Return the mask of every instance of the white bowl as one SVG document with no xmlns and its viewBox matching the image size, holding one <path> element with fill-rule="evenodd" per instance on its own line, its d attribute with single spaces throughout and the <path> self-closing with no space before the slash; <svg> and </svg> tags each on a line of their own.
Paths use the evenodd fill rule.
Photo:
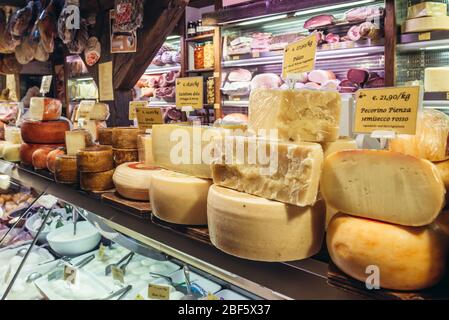
<svg viewBox="0 0 449 320">
<path fill-rule="evenodd" d="M 25 226 L 32 236 L 35 238 L 38 231 L 38 227 L 37 229 L 33 227 L 34 224 L 36 220 L 40 219 L 40 215 L 37 213 L 27 219 L 25 223 Z M 38 241 L 42 242 L 46 242 L 47 235 L 49 234 L 50 230 L 47 228 L 43 230 L 39 236 Z M 67 214 L 65 209 L 56 209 L 55 212 L 58 211 L 65 217 Z M 67 221 L 63 221 L 64 224 Z"/>
<path fill-rule="evenodd" d="M 99 243 L 101 239 L 101 236 L 97 229 L 91 225 L 88 221 L 82 221 L 77 223 L 77 235 L 73 237 L 73 223 L 68 224 L 55 230 L 50 232 L 47 236 L 47 240 L 51 248 L 58 253 L 65 256 L 70 256 L 79 255 L 93 250 Z"/>
</svg>

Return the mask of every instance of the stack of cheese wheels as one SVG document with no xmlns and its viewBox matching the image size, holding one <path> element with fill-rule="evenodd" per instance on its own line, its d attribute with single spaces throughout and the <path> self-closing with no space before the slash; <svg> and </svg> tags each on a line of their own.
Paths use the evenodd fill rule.
<svg viewBox="0 0 449 320">
<path fill-rule="evenodd" d="M 153 174 L 160 171 L 161 168 L 153 166 L 148 166 L 143 163 L 137 162 L 132 162 L 119 165 L 114 172 L 113 179 L 116 191 L 123 197 L 128 199 L 140 201 L 149 201 L 149 191 L 151 184 Z"/>
<path fill-rule="evenodd" d="M 77 157 L 63 154 L 60 154 L 55 157 L 54 169 L 54 173 L 55 181 L 59 183 L 68 184 L 78 184 L 78 174 L 77 161 Z"/>
<path fill-rule="evenodd" d="M 30 103 L 29 118 L 22 123 L 21 128 L 21 134 L 23 142 L 20 148 L 20 159 L 23 164 L 32 166 L 37 169 L 46 169 L 47 156 L 49 152 L 58 147 L 64 146 L 65 138 L 65 132 L 71 130 L 71 125 L 70 121 L 61 117 L 62 105 L 60 101 L 55 99 L 42 97 L 32 97 Z"/>
<path fill-rule="evenodd" d="M 80 188 L 86 191 L 100 192 L 109 190 L 114 188 L 113 180 L 114 168 L 112 147 L 108 146 L 94 146 L 79 150 L 76 157 L 77 159 L 77 164 L 80 177 Z"/>
<path fill-rule="evenodd" d="M 134 162 L 138 161 L 138 136 L 140 133 L 140 129 L 133 127 L 117 127 L 112 129 L 112 137 L 113 157 L 115 166 L 118 166 L 124 163 L 129 162 Z"/>
<path fill-rule="evenodd" d="M 99 134 L 100 130 L 107 127 L 106 121 L 110 115 L 109 105 L 104 103 L 95 103 L 89 113 L 89 120 L 84 121 L 82 129 L 85 129 L 90 132 L 92 137 L 95 142 L 99 141 Z M 74 121 L 76 130 L 81 128 L 77 126 L 77 122 L 74 120 L 77 118 L 77 114 L 80 106 L 76 106 L 73 113 L 74 117 L 72 120 Z"/>
<path fill-rule="evenodd" d="M 112 134 L 113 128 L 99 128 L 98 131 L 98 143 L 101 145 L 108 145 L 112 146 Z"/>
</svg>

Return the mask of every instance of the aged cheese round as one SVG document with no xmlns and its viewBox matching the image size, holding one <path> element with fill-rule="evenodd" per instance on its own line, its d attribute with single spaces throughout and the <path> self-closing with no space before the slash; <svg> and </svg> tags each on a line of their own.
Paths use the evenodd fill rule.
<svg viewBox="0 0 449 320">
<path fill-rule="evenodd" d="M 76 156 L 58 155 L 55 161 L 55 170 L 54 175 L 56 182 L 60 183 L 69 184 L 74 184 L 78 183 L 78 179 L 77 160 Z"/>
<path fill-rule="evenodd" d="M 321 179 L 321 192 L 327 204 L 340 212 L 372 219 L 409 226 L 423 226 L 433 222 L 443 207 L 445 199 L 445 188 L 440 176 L 434 164 L 429 161 L 395 152 L 380 150 L 350 150 L 333 153 L 325 159 Z"/>
<path fill-rule="evenodd" d="M 321 144 L 323 148 L 324 153 L 324 157 L 326 157 L 331 154 L 338 151 L 357 149 L 357 144 L 355 140 L 350 138 L 344 137 L 345 138 L 340 138 L 337 140 L 333 142 L 326 142 Z"/>
<path fill-rule="evenodd" d="M 447 250 L 447 239 L 439 230 L 428 227 L 407 227 L 340 214 L 338 214 L 331 221 L 327 231 L 327 247 L 333 262 L 345 273 L 358 280 L 365 282 L 370 274 L 366 269 L 371 266 L 377 267 L 380 272 L 380 286 L 387 289 L 402 290 L 420 290 L 437 284 L 444 274 Z"/>
<path fill-rule="evenodd" d="M 116 168 L 113 179 L 116 191 L 123 197 L 134 200 L 147 201 L 149 200 L 149 191 L 153 174 L 161 170 L 161 168 L 153 166 L 148 166 L 143 163 L 135 162 L 121 164 L 121 165 Z"/>
<path fill-rule="evenodd" d="M 20 154 L 21 144 L 8 144 L 4 146 L 3 151 L 3 159 L 7 161 L 14 162 L 19 162 L 20 160 Z"/>
<path fill-rule="evenodd" d="M 53 149 L 60 147 L 64 147 L 64 145 L 62 144 L 30 144 L 24 143 L 21 145 L 20 152 L 20 156 L 22 164 L 27 165 L 32 165 L 32 156 L 34 152 L 35 151 L 40 148 L 48 148 L 46 147 Z"/>
<path fill-rule="evenodd" d="M 154 163 L 154 159 L 152 149 L 152 138 L 151 134 L 143 134 L 138 136 L 138 148 L 139 162 L 143 162 L 147 165 L 153 165 Z"/>
<path fill-rule="evenodd" d="M 89 172 L 91 173 L 108 171 L 114 168 L 112 147 L 108 146 L 93 146 L 78 151 L 77 155 L 78 167 L 80 172 Z"/>
<path fill-rule="evenodd" d="M 26 120 L 22 123 L 21 130 L 22 138 L 25 143 L 57 144 L 65 142 L 65 132 L 70 130 L 70 122 L 67 120 L 45 121 L 40 121 Z"/>
<path fill-rule="evenodd" d="M 98 143 L 101 145 L 112 145 L 112 134 L 113 128 L 101 128 L 99 129 L 98 130 Z"/>
<path fill-rule="evenodd" d="M 80 172 L 80 186 L 82 190 L 89 191 L 106 191 L 114 188 L 113 177 L 114 171 L 113 169 L 108 171 L 102 172 L 94 172 L 96 173 L 88 172 Z"/>
<path fill-rule="evenodd" d="M 211 180 L 194 177 L 166 170 L 162 170 L 153 174 L 151 182 L 150 193 L 150 198 L 153 214 L 160 219 L 172 223 L 186 225 L 207 225 L 207 196 L 209 188 L 212 184 Z"/>
<path fill-rule="evenodd" d="M 40 121 L 46 121 L 57 120 L 61 117 L 62 109 L 62 104 L 59 100 L 50 98 L 42 97 L 32 97 L 30 101 L 30 106 L 29 113 L 30 119 Z"/>
<path fill-rule="evenodd" d="M 23 143 L 23 141 L 21 135 L 21 129 L 17 127 L 9 126 L 5 126 L 5 140 L 11 143 L 15 144 L 19 144 Z"/>
<path fill-rule="evenodd" d="M 49 153 L 53 150 L 52 148 L 44 147 L 43 148 L 39 148 L 33 152 L 32 157 L 32 164 L 35 169 L 46 169 L 47 167 L 47 157 Z"/>
<path fill-rule="evenodd" d="M 65 149 L 61 147 L 53 150 L 48 153 L 46 160 L 47 169 L 51 172 L 54 173 L 55 171 L 55 167 L 56 157 L 60 155 L 64 155 L 65 153 Z"/>
<path fill-rule="evenodd" d="M 210 188 L 207 203 L 208 224 L 211 241 L 219 249 L 229 254 L 243 258 L 260 261 L 289 261 L 307 258 L 315 254 L 320 250 L 324 236 L 325 212 L 324 203 L 320 200 L 314 207 L 299 207 L 270 200 L 214 185 Z"/>
<path fill-rule="evenodd" d="M 96 103 L 93 107 L 89 115 L 90 116 L 90 120 L 103 121 L 104 121 L 108 120 L 109 116 L 110 116 L 109 105 L 105 103 Z"/>
<path fill-rule="evenodd" d="M 118 149 L 114 148 L 113 151 L 113 157 L 114 163 L 116 167 L 124 163 L 129 162 L 137 162 L 138 160 L 138 149 Z"/>
<path fill-rule="evenodd" d="M 137 141 L 138 139 L 138 135 L 140 134 L 140 130 L 138 128 L 130 127 L 117 127 L 113 128 L 112 135 L 112 144 L 115 149 L 138 149 Z M 135 161 L 138 159 L 134 160 Z"/>
<path fill-rule="evenodd" d="M 448 197 L 449 195 L 449 160 L 446 161 L 438 162 L 435 163 L 436 168 L 439 173 L 444 184 L 446 189 L 446 197 Z"/>
</svg>

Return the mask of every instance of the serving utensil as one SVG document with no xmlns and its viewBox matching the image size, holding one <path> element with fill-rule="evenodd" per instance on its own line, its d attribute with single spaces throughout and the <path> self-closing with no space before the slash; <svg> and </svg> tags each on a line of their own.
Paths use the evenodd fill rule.
<svg viewBox="0 0 449 320">
<path fill-rule="evenodd" d="M 117 267 L 131 256 L 135 254 L 132 252 L 130 252 L 116 263 L 110 264 L 106 266 L 105 270 L 105 274 L 106 276 L 110 274 L 112 271 L 112 267 Z"/>
</svg>

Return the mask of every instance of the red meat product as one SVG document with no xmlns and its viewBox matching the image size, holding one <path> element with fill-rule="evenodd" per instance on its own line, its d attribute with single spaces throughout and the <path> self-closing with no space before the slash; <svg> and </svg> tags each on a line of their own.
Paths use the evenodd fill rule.
<svg viewBox="0 0 449 320">
<path fill-rule="evenodd" d="M 381 17 L 383 16 L 385 11 L 384 8 L 383 8 L 376 6 L 364 6 L 366 7 L 361 7 L 352 9 L 348 11 L 345 13 L 345 17 L 346 21 L 351 22 L 359 22 L 371 20 L 377 17 Z"/>
<path fill-rule="evenodd" d="M 380 78 L 375 78 L 370 80 L 365 84 L 365 88 L 376 88 L 385 87 L 385 80 L 386 79 L 378 77 Z"/>
<path fill-rule="evenodd" d="M 349 81 L 359 84 L 363 84 L 364 83 L 368 80 L 369 76 L 369 72 L 367 70 L 363 69 L 350 69 L 347 73 L 347 77 Z"/>
<path fill-rule="evenodd" d="M 248 82 L 252 80 L 252 74 L 249 70 L 240 68 L 238 69 L 233 70 L 229 73 L 228 80 L 231 82 Z"/>
<path fill-rule="evenodd" d="M 347 34 L 348 38 L 352 41 L 356 41 L 360 40 L 361 36 L 360 31 L 360 27 L 358 26 L 352 26 L 349 30 Z"/>
<path fill-rule="evenodd" d="M 266 73 L 257 75 L 252 79 L 251 84 L 251 89 L 253 90 L 258 88 L 271 89 L 275 89 L 280 87 L 282 83 L 282 81 L 280 77 L 276 74 L 272 73 Z"/>
<path fill-rule="evenodd" d="M 179 72 L 175 71 L 171 71 L 163 75 L 166 85 L 167 86 L 173 86 L 175 83 L 176 78 L 179 76 Z"/>
<path fill-rule="evenodd" d="M 304 28 L 307 29 L 312 29 L 326 26 L 331 25 L 333 24 L 335 20 L 334 16 L 330 15 L 321 15 L 310 18 L 304 24 Z"/>
<path fill-rule="evenodd" d="M 337 34 L 330 33 L 325 36 L 325 41 L 328 43 L 336 43 L 340 42 L 340 36 Z"/>
<path fill-rule="evenodd" d="M 344 80 L 340 83 L 339 90 L 342 93 L 352 93 L 356 92 L 359 88 L 359 86 L 355 83 L 349 80 Z"/>
<path fill-rule="evenodd" d="M 362 37 L 365 37 L 372 40 L 377 39 L 380 37 L 380 28 L 376 25 L 370 22 L 364 22 L 366 23 L 362 23 L 359 27 L 360 33 Z"/>
<path fill-rule="evenodd" d="M 31 28 L 35 21 L 37 17 L 37 9 L 35 6 L 34 1 L 30 1 L 27 6 L 15 12 L 10 18 L 7 29 L 11 34 L 12 36 L 20 38 L 27 34 Z"/>
</svg>

